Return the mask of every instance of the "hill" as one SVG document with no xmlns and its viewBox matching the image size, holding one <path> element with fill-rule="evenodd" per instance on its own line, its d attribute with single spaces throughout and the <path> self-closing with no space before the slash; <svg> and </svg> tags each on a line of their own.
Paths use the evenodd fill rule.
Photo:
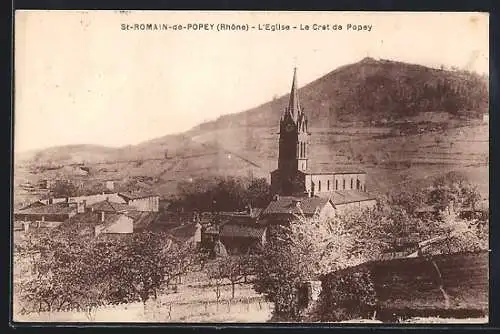
<svg viewBox="0 0 500 334">
<path fill-rule="evenodd" d="M 488 109 L 488 86 L 486 78 L 467 72 L 442 70 L 398 62 L 368 59 L 341 67 L 306 85 L 299 90 L 301 102 L 308 117 L 311 130 L 311 163 L 318 165 L 364 168 L 369 174 L 368 189 L 383 193 L 406 182 L 429 178 L 449 170 L 461 170 L 477 182 L 487 195 L 489 142 L 488 126 L 479 119 Z M 136 145 L 119 148 L 84 145 L 63 146 L 35 152 L 21 159 L 16 155 L 15 185 L 28 180 L 34 182 L 42 178 L 74 178 L 89 182 L 115 178 L 127 182 L 138 179 L 143 181 L 143 185 L 161 193 L 164 198 L 175 191 L 177 182 L 203 175 L 269 176 L 269 172 L 276 167 L 278 139 L 276 135 L 279 117 L 287 103 L 286 95 L 247 111 L 223 116 L 212 122 L 204 123 L 182 134 L 169 135 Z M 67 166 L 84 166 L 88 173 L 80 173 L 78 169 Z"/>
<path fill-rule="evenodd" d="M 442 111 L 456 116 L 471 111 L 470 117 L 478 117 L 483 113 L 488 112 L 488 79 L 477 74 L 464 71 L 453 71 L 429 68 L 424 66 L 386 60 L 378 60 L 366 58 L 359 62 L 343 66 L 308 84 L 299 90 L 300 99 L 312 125 L 325 124 L 327 128 L 334 126 L 339 122 L 350 122 L 355 121 L 368 122 L 385 118 L 389 120 L 401 120 L 423 112 Z M 225 115 L 214 121 L 201 124 L 195 130 L 202 131 L 241 126 L 266 127 L 270 124 L 277 125 L 284 108 L 287 104 L 288 94 L 255 108 L 238 114 Z"/>
</svg>

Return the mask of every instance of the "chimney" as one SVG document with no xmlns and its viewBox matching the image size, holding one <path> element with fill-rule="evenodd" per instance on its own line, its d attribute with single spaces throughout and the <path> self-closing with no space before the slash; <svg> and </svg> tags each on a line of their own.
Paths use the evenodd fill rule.
<svg viewBox="0 0 500 334">
<path fill-rule="evenodd" d="M 104 222 L 105 218 L 105 212 L 103 211 L 101 211 L 101 222 Z"/>
<path fill-rule="evenodd" d="M 86 200 L 84 200 L 80 202 L 77 202 L 77 213 L 84 213 L 86 208 Z"/>
</svg>

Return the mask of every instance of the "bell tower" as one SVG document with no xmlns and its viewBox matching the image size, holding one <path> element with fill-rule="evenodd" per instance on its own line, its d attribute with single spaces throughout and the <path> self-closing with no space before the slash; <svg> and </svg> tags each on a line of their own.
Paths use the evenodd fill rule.
<svg viewBox="0 0 500 334">
<path fill-rule="evenodd" d="M 285 194 L 290 193 L 294 191 L 293 180 L 296 179 L 299 171 L 306 172 L 308 165 L 308 155 L 309 151 L 308 146 L 308 120 L 300 104 L 297 88 L 297 71 L 295 67 L 294 71 L 292 85 L 288 105 L 285 109 L 280 119 L 279 138 L 278 170 L 280 175 L 281 183 L 281 192 Z"/>
</svg>

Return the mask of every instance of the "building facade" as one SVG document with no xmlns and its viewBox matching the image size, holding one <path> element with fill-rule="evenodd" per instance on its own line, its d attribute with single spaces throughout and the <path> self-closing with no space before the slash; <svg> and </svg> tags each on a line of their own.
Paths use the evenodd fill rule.
<svg viewBox="0 0 500 334">
<path fill-rule="evenodd" d="M 136 193 L 119 193 L 118 195 L 123 198 L 128 205 L 134 207 L 137 211 L 159 212 L 159 195 L 152 194 Z"/>
</svg>

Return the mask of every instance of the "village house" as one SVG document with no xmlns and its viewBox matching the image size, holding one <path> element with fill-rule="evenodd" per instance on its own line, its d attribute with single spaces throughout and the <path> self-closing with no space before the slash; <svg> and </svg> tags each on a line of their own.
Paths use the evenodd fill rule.
<svg viewBox="0 0 500 334">
<path fill-rule="evenodd" d="M 118 193 L 119 196 L 129 205 L 136 208 L 136 210 L 140 211 L 144 211 L 159 212 L 159 195 L 146 193 L 136 192 L 130 192 L 128 193 Z"/>
<path fill-rule="evenodd" d="M 267 226 L 272 225 L 286 225 L 298 217 L 311 218 L 315 217 L 320 218 L 325 218 L 333 216 L 335 212 L 335 207 L 331 199 L 320 197 L 305 197 L 283 196 L 275 195 L 273 199 L 260 215 L 258 220 L 259 224 Z"/>
<path fill-rule="evenodd" d="M 172 239 L 185 243 L 190 242 L 198 248 L 201 244 L 202 239 L 202 225 L 198 222 L 191 222 L 193 223 L 188 223 L 171 229 L 167 232 L 174 238 Z"/>
<path fill-rule="evenodd" d="M 322 214 L 333 215 L 341 212 L 348 207 L 360 208 L 371 207 L 376 203 L 375 197 L 367 193 L 366 184 L 366 175 L 364 171 L 355 169 L 349 170 L 335 168 L 331 166 L 316 166 L 309 161 L 310 148 L 309 141 L 308 119 L 299 101 L 296 70 L 294 70 L 292 85 L 288 106 L 285 110 L 280 120 L 278 159 L 278 168 L 271 172 L 271 192 L 278 195 L 263 213 L 268 221 L 272 215 L 286 213 L 285 210 L 298 203 L 304 208 L 316 210 L 319 204 Z M 321 197 L 325 200 L 311 199 L 307 198 Z M 291 211 L 299 211 L 297 207 Z"/>
<path fill-rule="evenodd" d="M 222 225 L 219 232 L 218 238 L 225 247 L 229 254 L 245 254 L 253 251 L 264 245 L 266 241 L 267 228 L 265 226 L 257 225 L 255 221 L 251 221 L 245 222 L 239 221 L 237 222 L 228 222 Z"/>
<path fill-rule="evenodd" d="M 16 227 L 22 226 L 26 232 L 29 228 L 55 227 L 66 221 L 77 214 L 80 210 L 82 212 L 83 208 L 75 203 L 76 204 L 64 203 L 58 203 L 45 205 L 43 202 L 35 202 L 28 206 L 15 211 L 14 212 L 14 222 Z"/>
<path fill-rule="evenodd" d="M 217 239 L 223 244 L 229 254 L 238 254 L 247 253 L 253 251 L 264 244 L 266 241 L 266 227 L 258 224 L 258 218 L 263 209 L 261 208 L 253 208 L 249 205 L 246 211 L 242 212 L 225 212 L 220 214 L 220 225 L 218 231 Z"/>
<path fill-rule="evenodd" d="M 103 234 L 128 234 L 140 232 L 149 229 L 155 223 L 158 218 L 158 213 L 154 212 L 145 212 L 139 211 L 132 207 L 126 204 L 113 202 L 109 200 L 105 200 L 85 206 L 85 202 L 79 206 L 84 207 L 79 213 L 66 222 L 60 227 L 70 231 L 83 235 L 93 235 L 97 236 Z"/>
<path fill-rule="evenodd" d="M 45 204 L 60 203 L 68 202 L 66 203 L 80 203 L 84 202 L 88 205 L 106 200 L 113 202 L 120 203 L 127 203 L 118 193 L 108 192 L 100 192 L 102 193 L 88 195 L 68 197 L 52 198 L 45 199 L 39 200 Z"/>
<path fill-rule="evenodd" d="M 95 226 L 95 235 L 97 236 L 101 234 L 130 234 L 134 232 L 134 222 L 133 218 L 124 213 L 109 213 L 107 214 L 102 210 L 100 223 Z"/>
</svg>

